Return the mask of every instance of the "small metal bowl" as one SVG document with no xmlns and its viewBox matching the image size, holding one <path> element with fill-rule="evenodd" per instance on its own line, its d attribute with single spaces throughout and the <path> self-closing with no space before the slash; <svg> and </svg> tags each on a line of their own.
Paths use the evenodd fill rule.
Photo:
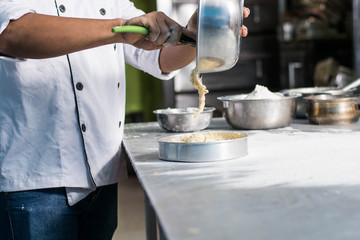
<svg viewBox="0 0 360 240">
<path fill-rule="evenodd" d="M 172 132 L 189 132 L 202 130 L 206 128 L 210 125 L 215 108 L 209 107 L 205 107 L 203 112 L 198 115 L 196 119 L 194 116 L 197 108 L 190 107 L 188 108 L 177 108 L 159 109 L 152 112 L 157 115 L 157 121 L 161 127 L 167 131 Z"/>
<path fill-rule="evenodd" d="M 190 162 L 202 162 L 223 161 L 243 157 L 247 155 L 248 153 L 247 135 L 242 133 L 234 132 L 224 132 L 211 131 L 207 132 L 203 132 L 180 134 L 161 138 L 158 140 L 159 146 L 159 159 L 171 161 Z M 202 138 L 207 136 L 207 134 L 219 136 L 217 140 L 202 142 L 182 142 L 177 140 L 184 137 L 187 138 L 191 135 L 196 138 L 198 137 Z M 202 135 L 204 136 L 197 136 Z"/>
<path fill-rule="evenodd" d="M 258 129 L 269 129 L 285 127 L 289 125 L 295 115 L 296 104 L 295 99 L 301 96 L 301 94 L 294 93 L 288 94 L 275 93 L 282 95 L 284 98 L 274 99 L 245 99 L 247 94 L 234 95 L 217 98 L 223 102 L 224 112 L 225 118 L 232 127 L 236 129 L 247 129 L 251 130 Z"/>
<path fill-rule="evenodd" d="M 333 95 L 316 95 L 304 98 L 307 104 L 306 107 L 306 116 L 310 123 L 322 125 L 326 125 L 339 124 L 337 125 L 354 123 L 359 120 L 360 114 L 359 108 L 360 98 L 358 97 L 337 96 Z"/>
</svg>

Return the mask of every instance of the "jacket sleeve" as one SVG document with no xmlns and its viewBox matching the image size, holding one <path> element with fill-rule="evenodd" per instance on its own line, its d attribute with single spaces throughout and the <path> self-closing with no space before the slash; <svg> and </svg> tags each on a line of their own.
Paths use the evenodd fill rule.
<svg viewBox="0 0 360 240">
<path fill-rule="evenodd" d="M 174 77 L 178 71 L 174 71 L 170 73 L 163 73 L 160 68 L 159 61 L 160 50 L 151 51 L 147 51 L 133 47 L 134 46 L 124 44 L 125 61 L 129 64 L 136 68 L 137 68 L 157 78 L 164 80 L 168 80 Z"/>
<path fill-rule="evenodd" d="M 0 36 L 6 28 L 10 22 L 10 21 L 19 19 L 21 17 L 26 14 L 31 12 L 35 12 L 34 10 L 21 3 L 16 2 L 11 0 L 1 0 L 0 3 Z M 14 58 L 2 56 L 0 56 L 0 60 L 15 61 L 23 60 L 25 59 L 18 58 Z"/>
<path fill-rule="evenodd" d="M 23 16 L 24 15 L 31 12 L 36 12 L 25 5 L 23 4 L 13 2 L 15 1 L 7 0 L 2 0 L 0 3 L 0 34 L 3 32 L 8 25 L 11 20 L 16 20 Z"/>
<path fill-rule="evenodd" d="M 159 60 L 160 50 L 148 51 L 136 48 L 130 45 L 124 44 L 125 61 L 132 66 L 152 75 L 160 79 L 167 80 L 173 78 L 178 71 L 170 72 L 172 73 L 163 73 L 160 68 L 159 64 Z M 136 8 L 133 3 L 127 0 L 122 0 L 119 7 L 120 11 L 120 16 L 125 19 L 129 19 L 134 17 L 139 16 L 144 14 L 144 12 Z"/>
</svg>

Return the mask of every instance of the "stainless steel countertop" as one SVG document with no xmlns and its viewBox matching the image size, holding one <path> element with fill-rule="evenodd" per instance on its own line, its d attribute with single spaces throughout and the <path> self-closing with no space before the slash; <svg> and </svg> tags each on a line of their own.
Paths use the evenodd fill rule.
<svg viewBox="0 0 360 240">
<path fill-rule="evenodd" d="M 360 147 L 360 123 L 343 126 L 318 126 L 309 124 L 306 120 L 294 120 L 293 124 L 286 128 L 262 131 L 235 131 L 248 133 L 249 154 L 245 157 L 222 162 L 200 163 L 167 162 L 158 159 L 158 138 L 172 134 L 161 129 L 156 122 L 125 125 L 124 143 L 138 177 L 151 202 L 166 236 L 170 240 L 200 239 L 209 240 L 232 239 L 271 240 L 324 239 L 329 240 L 360 239 Z M 232 130 L 224 119 L 214 119 L 208 130 Z"/>
</svg>

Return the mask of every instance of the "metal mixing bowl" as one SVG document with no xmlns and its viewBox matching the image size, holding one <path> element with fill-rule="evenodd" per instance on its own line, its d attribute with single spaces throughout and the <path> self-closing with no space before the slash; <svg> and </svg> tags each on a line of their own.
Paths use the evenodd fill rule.
<svg viewBox="0 0 360 240">
<path fill-rule="evenodd" d="M 335 95 L 317 95 L 315 96 L 310 96 L 305 98 L 307 105 L 306 111 L 306 115 L 310 123 L 319 124 L 319 125 L 326 124 L 348 124 L 353 123 L 358 121 L 360 116 L 359 106 L 360 102 L 360 97 L 333 96 Z"/>
<path fill-rule="evenodd" d="M 210 125 L 215 108 L 209 107 L 205 107 L 203 112 L 199 114 L 197 118 L 194 118 L 194 115 L 197 110 L 197 108 L 188 107 L 190 108 L 177 108 L 159 109 L 152 112 L 157 115 L 157 121 L 161 127 L 167 131 L 172 132 L 186 132 L 197 131 L 202 130 L 206 128 Z"/>
<path fill-rule="evenodd" d="M 282 94 L 284 98 L 276 99 L 243 99 L 248 95 L 246 94 L 235 95 L 220 97 L 217 99 L 223 102 L 224 112 L 225 118 L 232 127 L 236 129 L 268 129 L 284 127 L 289 125 L 295 115 L 296 104 L 295 102 L 296 98 L 300 97 L 300 94 L 293 93 L 289 94 Z"/>
</svg>

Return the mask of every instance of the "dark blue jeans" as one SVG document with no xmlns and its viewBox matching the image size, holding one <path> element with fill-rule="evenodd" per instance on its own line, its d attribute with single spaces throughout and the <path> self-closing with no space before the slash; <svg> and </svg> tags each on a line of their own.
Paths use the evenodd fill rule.
<svg viewBox="0 0 360 240">
<path fill-rule="evenodd" d="M 111 240 L 114 232 L 117 226 L 117 184 L 111 185 L 99 188 L 75 205 L 71 207 L 67 204 L 66 197 L 66 193 L 64 188 L 60 188 L 37 190 L 26 191 L 11 193 L 0 192 L 0 240 L 73 240 L 77 239 L 96 240 Z"/>
</svg>

